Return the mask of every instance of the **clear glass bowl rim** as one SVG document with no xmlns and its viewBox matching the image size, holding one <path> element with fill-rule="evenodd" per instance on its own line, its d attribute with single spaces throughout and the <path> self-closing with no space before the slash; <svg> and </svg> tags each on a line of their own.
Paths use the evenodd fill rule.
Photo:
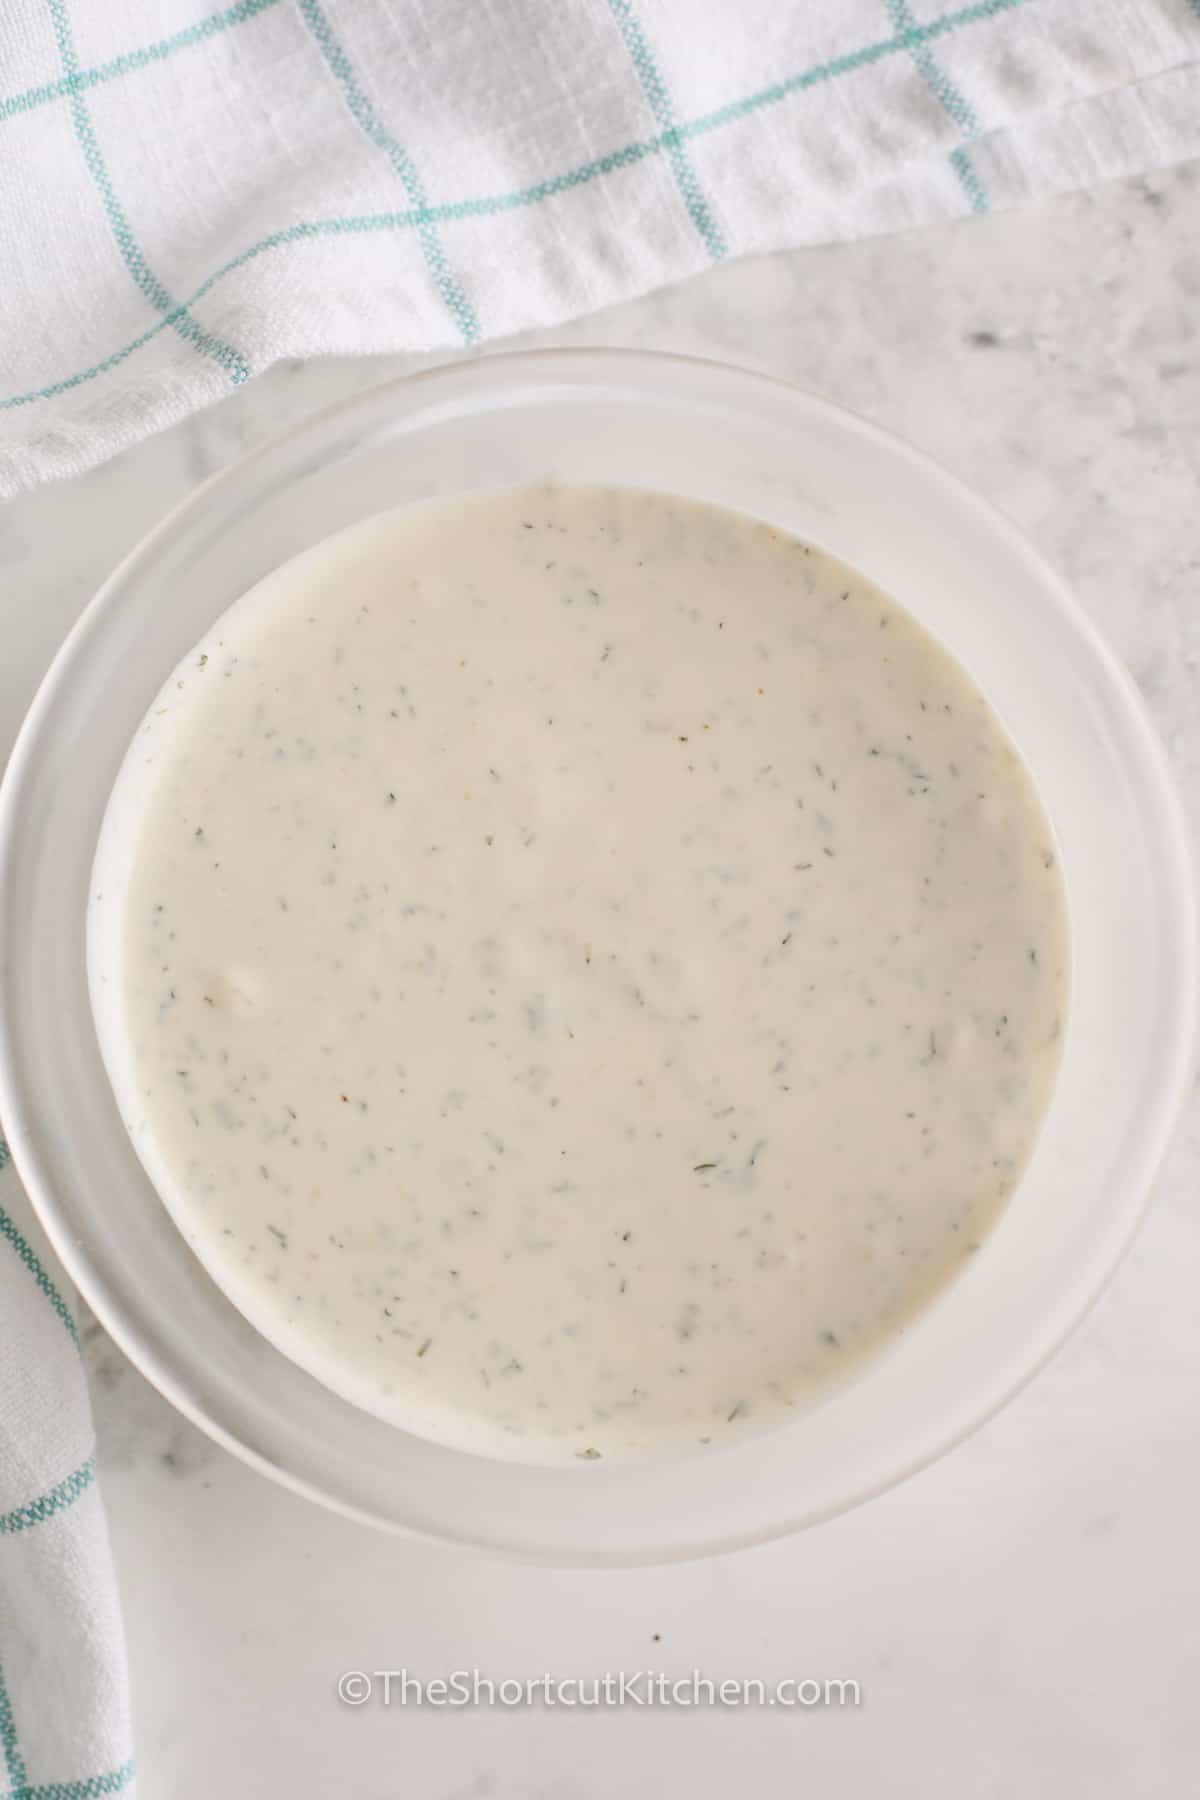
<svg viewBox="0 0 1200 1800">
<path fill-rule="evenodd" d="M 627 1531 L 621 1545 L 548 1543 L 478 1529 L 435 1530 L 399 1512 L 389 1516 L 347 1496 L 327 1469 L 322 1479 L 301 1461 L 290 1466 L 205 1406 L 147 1331 L 128 1295 L 118 1297 L 94 1265 L 77 1197 L 63 1195 L 49 1171 L 19 1025 L 0 1009 L 0 1110 L 18 1170 L 56 1254 L 111 1336 L 169 1400 L 224 1446 L 295 1490 L 374 1523 L 551 1562 L 651 1562 L 709 1553 L 776 1536 L 845 1509 L 911 1474 L 972 1431 L 1034 1374 L 1078 1322 L 1111 1275 L 1135 1230 L 1186 1092 L 1193 1062 L 1196 975 L 1195 908 L 1188 834 L 1165 760 L 1132 682 L 1113 658 L 1061 580 L 1015 527 L 929 458 L 871 423 L 766 375 L 660 353 L 589 349 L 507 353 L 394 379 L 318 413 L 211 477 L 143 539 L 96 594 L 55 660 L 27 716 L 0 790 L 0 967 L 15 984 L 18 959 L 33 948 L 20 934 L 19 867 L 28 807 L 61 691 L 123 600 L 175 538 L 251 484 L 272 490 L 337 457 L 387 415 L 462 413 L 505 406 L 507 396 L 539 389 L 554 394 L 617 389 L 670 394 L 683 406 L 688 396 L 754 400 L 794 413 L 796 428 L 821 422 L 923 481 L 997 547 L 1003 543 L 1029 570 L 1062 627 L 1073 634 L 1130 744 L 1161 880 L 1156 930 L 1167 949 L 1174 977 L 1155 1046 L 1154 1105 L 1147 1109 L 1124 1165 L 1127 1186 L 1072 1280 L 1021 1351 L 989 1376 L 951 1418 L 914 1434 L 907 1452 L 814 1507 L 780 1493 L 776 1517 L 752 1529 L 692 1526 L 676 1539 L 664 1525 L 642 1545 Z"/>
</svg>

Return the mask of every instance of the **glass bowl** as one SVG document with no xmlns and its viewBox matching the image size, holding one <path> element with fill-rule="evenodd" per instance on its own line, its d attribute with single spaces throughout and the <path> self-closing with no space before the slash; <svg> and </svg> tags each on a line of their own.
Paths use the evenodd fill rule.
<svg viewBox="0 0 1200 1800">
<path fill-rule="evenodd" d="M 1162 755 L 1133 688 L 1059 579 L 1018 531 L 947 472 L 877 428 L 787 385 L 712 363 L 616 351 L 503 355 L 388 384 L 320 415 L 210 480 L 146 539 L 103 587 L 69 638 L 30 710 L 0 797 L 0 1110 L 20 1173 L 59 1256 L 107 1330 L 161 1392 L 218 1441 L 294 1489 L 375 1524 L 546 1561 L 636 1563 L 694 1556 L 763 1540 L 833 1515 L 920 1468 L 981 1422 L 1049 1357 L 1112 1273 L 1138 1222 L 1190 1073 L 1195 983 L 1193 896 L 1185 832 Z M 1030 767 L 1058 839 L 1071 919 L 1073 993 L 1061 1071 L 1040 1141 L 1024 1179 L 979 1255 L 883 1358 L 815 1411 L 694 1460 L 556 1470 L 502 1463 L 440 1447 L 372 1419 L 318 1384 L 251 1330 L 202 1270 L 151 1187 L 126 1136 L 101 1063 L 87 992 L 84 926 L 90 867 L 107 798 L 128 741 L 167 674 L 224 608 L 277 564 L 361 517 L 422 499 L 550 478 L 657 488 L 741 510 L 809 540 L 862 570 L 944 642 L 987 695 Z"/>
</svg>

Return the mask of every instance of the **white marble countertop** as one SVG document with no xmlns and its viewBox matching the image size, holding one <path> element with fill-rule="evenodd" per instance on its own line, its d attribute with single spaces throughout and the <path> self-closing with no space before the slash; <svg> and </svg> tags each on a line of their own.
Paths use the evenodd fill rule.
<svg viewBox="0 0 1200 1800">
<path fill-rule="evenodd" d="M 1200 1362 L 1200 1114 L 1186 1117 L 1138 1244 L 1086 1325 L 1017 1402 L 940 1464 L 857 1512 L 790 1542 L 697 1565 L 619 1574 L 531 1570 L 384 1538 L 273 1488 L 184 1424 L 93 1327 L 88 1342 L 104 1481 L 130 1639 L 141 1791 L 148 1800 L 331 1796 L 370 1800 L 689 1795 L 821 1796 L 823 1800 L 1126 1799 L 1193 1792 L 1200 1777 L 1200 1556 L 1200 1442 L 1194 1393 Z M 1190 802 L 1200 802 L 1200 164 L 1010 216 L 732 266 L 538 341 L 671 347 L 764 366 L 877 418 L 942 458 L 1025 526 L 1074 581 L 1086 607 L 1130 665 L 1156 717 Z M 283 367 L 220 406 L 80 481 L 11 503 L 0 515 L 6 653 L 0 664 L 0 755 L 51 653 L 94 586 L 143 531 L 207 473 L 297 415 L 404 365 L 393 362 Z M 476 1667 L 496 1678 L 627 1670 L 858 1679 L 863 1704 L 846 1710 L 420 1710 L 339 1704 L 334 1685 L 343 1669 L 403 1668 L 425 1677 Z"/>
</svg>

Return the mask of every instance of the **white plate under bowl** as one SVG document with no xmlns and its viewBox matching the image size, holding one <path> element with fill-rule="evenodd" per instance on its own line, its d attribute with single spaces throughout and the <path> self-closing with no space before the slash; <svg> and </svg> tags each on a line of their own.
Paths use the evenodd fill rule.
<svg viewBox="0 0 1200 1800">
<path fill-rule="evenodd" d="M 980 1423 L 1039 1367 L 1095 1299 L 1134 1232 L 1190 1073 L 1195 984 L 1193 898 L 1186 835 L 1162 755 L 1132 687 L 1064 586 L 1020 533 L 948 473 L 878 428 L 773 380 L 713 364 L 626 352 L 570 351 L 495 357 L 388 384 L 317 417 L 209 481 L 141 544 L 94 599 L 46 678 L 15 748 L 0 800 L 0 1112 L 20 1174 L 60 1257 L 105 1327 L 156 1387 L 217 1440 L 298 1491 L 376 1524 L 546 1561 L 635 1563 L 682 1558 L 767 1539 L 837 1513 L 921 1467 Z M 851 563 L 902 603 L 959 658 L 991 701 L 1031 769 L 1058 839 L 1070 910 L 1073 990 L 1060 1077 L 1037 1151 L 1005 1214 L 969 1267 L 883 1360 L 825 1405 L 772 1431 L 676 1464 L 539 1469 L 469 1456 L 408 1435 L 360 1412 L 303 1373 L 248 1327 L 196 1262 L 144 1174 L 122 1125 L 99 1055 L 86 978 L 84 924 L 89 875 L 106 801 L 126 746 L 166 675 L 221 611 L 270 569 L 344 525 L 408 502 L 548 478 L 655 488 L 741 510 L 801 536 Z"/>
</svg>

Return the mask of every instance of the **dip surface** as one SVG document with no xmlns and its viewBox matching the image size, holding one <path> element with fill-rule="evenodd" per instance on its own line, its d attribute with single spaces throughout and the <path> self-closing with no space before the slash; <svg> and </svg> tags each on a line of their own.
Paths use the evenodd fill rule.
<svg viewBox="0 0 1200 1800">
<path fill-rule="evenodd" d="M 89 967 L 101 1045 L 125 1122 L 145 1167 L 188 1242 L 240 1311 L 288 1356 L 361 1407 L 424 1435 L 488 1454 L 565 1463 L 723 1439 L 821 1399 L 905 1326 L 976 1249 L 1018 1180 L 1051 1094 L 1068 988 L 1065 906 L 1049 828 L 1025 769 L 966 673 L 903 611 L 850 569 L 769 527 L 667 495 L 553 486 L 428 505 L 359 525 L 271 575 L 229 609 L 165 685 L 129 751 L 101 835 L 89 920 Z"/>
</svg>

